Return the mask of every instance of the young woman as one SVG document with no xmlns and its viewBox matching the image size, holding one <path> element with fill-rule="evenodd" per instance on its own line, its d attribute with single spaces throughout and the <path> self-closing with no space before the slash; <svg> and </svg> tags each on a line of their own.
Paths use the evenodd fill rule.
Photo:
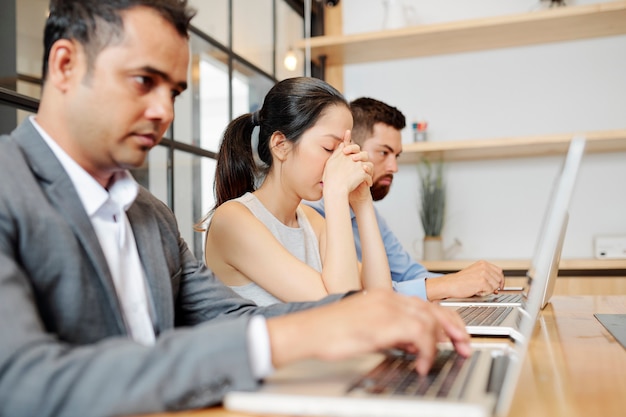
<svg viewBox="0 0 626 417">
<path fill-rule="evenodd" d="M 322 80 L 306 77 L 296 77 L 279 82 L 268 93 L 260 110 L 240 116 L 229 124 L 224 134 L 218 155 L 215 180 L 216 206 L 201 222 L 207 224 L 205 262 L 223 282 L 244 297 L 262 306 L 279 302 L 317 300 L 328 294 L 364 288 L 391 288 L 391 278 L 384 248 L 379 232 L 369 187 L 372 183 L 372 164 L 367 161 L 367 154 L 349 140 L 352 118 L 348 103 L 338 91 Z M 351 225 L 351 209 L 356 217 L 363 246 L 362 265 L 357 260 Z M 301 203 L 302 200 L 317 200 L 324 196 L 327 210 L 325 219 L 313 209 Z"/>
</svg>

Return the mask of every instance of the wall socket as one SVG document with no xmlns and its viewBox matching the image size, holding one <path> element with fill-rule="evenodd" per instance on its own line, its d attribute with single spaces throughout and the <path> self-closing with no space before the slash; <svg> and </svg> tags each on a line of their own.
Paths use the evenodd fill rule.
<svg viewBox="0 0 626 417">
<path fill-rule="evenodd" d="M 594 249 L 595 257 L 599 259 L 626 259 L 626 236 L 600 236 L 595 238 L 595 247 Z"/>
</svg>

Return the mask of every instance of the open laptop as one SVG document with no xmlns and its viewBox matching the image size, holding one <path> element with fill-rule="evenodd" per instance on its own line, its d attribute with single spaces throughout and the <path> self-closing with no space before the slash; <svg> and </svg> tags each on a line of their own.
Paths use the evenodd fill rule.
<svg viewBox="0 0 626 417">
<path fill-rule="evenodd" d="M 455 354 L 449 343 L 440 345 L 438 358 L 427 376 L 419 376 L 414 369 L 415 356 L 393 352 L 364 355 L 341 361 L 308 360 L 295 363 L 279 370 L 266 380 L 258 391 L 234 391 L 226 394 L 222 405 L 228 410 L 256 414 L 311 416 L 366 417 L 415 417 L 426 416 L 455 417 L 459 416 L 470 417 L 505 416 L 508 412 L 531 335 L 540 310 L 540 297 L 530 295 L 524 314 L 519 314 L 518 331 L 511 339 L 512 343 L 490 343 L 474 344 L 471 357 L 463 358 Z M 538 281 L 547 279 L 549 259 L 544 257 L 537 264 L 533 272 Z M 556 236 L 561 231 L 552 226 L 551 236 Z"/>
<path fill-rule="evenodd" d="M 585 140 L 581 137 L 576 137 L 571 140 L 567 155 L 565 158 L 559 174 L 555 180 L 547 209 L 544 215 L 538 239 L 535 250 L 539 247 L 543 237 L 542 232 L 549 212 L 553 203 L 556 191 L 560 181 L 569 181 L 573 187 L 578 172 L 584 151 L 585 145 Z M 450 298 L 440 301 L 441 305 L 467 306 L 467 303 L 483 305 L 488 304 L 492 304 L 506 306 L 516 306 L 521 305 L 523 296 L 522 291 L 525 288 L 518 288 L 506 287 L 497 294 L 491 294 L 483 296 L 476 296 L 464 298 Z M 560 260 L 562 246 L 562 242 L 554 248 L 554 255 L 556 262 L 556 268 L 552 271 L 546 284 L 546 288 L 542 309 L 546 305 L 553 292 L 555 281 L 558 274 L 558 267 Z M 563 180 L 563 176 L 568 177 Z"/>
<path fill-rule="evenodd" d="M 364 355 L 348 360 L 331 362 L 316 360 L 302 361 L 283 368 L 267 379 L 261 389 L 252 392 L 236 391 L 226 394 L 223 405 L 228 410 L 251 413 L 309 416 L 369 416 L 402 417 L 437 416 L 503 416 L 507 414 L 533 329 L 543 302 L 544 287 L 555 264 L 554 249 L 562 240 L 573 182 L 560 180 L 542 231 L 542 238 L 528 272 L 530 285 L 525 289 L 526 298 L 523 306 L 516 309 L 514 330 L 508 333 L 513 343 L 491 343 L 475 344 L 470 358 L 462 358 L 455 354 L 449 345 L 440 344 L 438 358 L 427 376 L 419 376 L 414 370 L 414 356 L 392 352 Z"/>
<path fill-rule="evenodd" d="M 527 283 L 519 294 L 520 298 L 518 305 L 511 301 L 499 303 L 490 297 L 472 297 L 465 299 L 444 300 L 439 303 L 449 308 L 455 308 L 465 321 L 467 331 L 471 334 L 489 336 L 509 336 L 516 332 L 516 325 L 519 314 L 525 310 L 530 290 L 534 290 L 536 297 L 540 298 L 540 308 L 544 308 L 552 295 L 557 276 L 569 216 L 568 207 L 573 192 L 586 143 L 585 138 L 578 136 L 571 140 L 568 152 L 561 169 L 560 173 L 556 178 L 546 212 L 545 212 L 530 269 L 527 272 Z M 545 279 L 540 281 L 533 279 L 533 269 L 540 258 L 544 258 L 548 267 Z M 552 228 L 558 228 L 558 234 L 551 237 Z"/>
<path fill-rule="evenodd" d="M 342 361 L 309 360 L 296 363 L 281 369 L 267 379 L 258 391 L 234 391 L 226 394 L 223 403 L 225 409 L 242 413 L 302 416 L 372 417 L 416 417 L 425 416 L 456 417 L 460 416 L 469 417 L 505 416 L 508 412 L 539 309 L 537 304 L 534 313 L 523 317 L 520 322 L 520 338 L 513 339 L 513 343 L 474 344 L 471 356 L 466 359 L 456 355 L 448 344 L 442 344 L 439 348 L 439 355 L 428 375 L 420 377 L 414 370 L 414 356 L 395 353 L 385 353 L 365 355 Z"/>
</svg>

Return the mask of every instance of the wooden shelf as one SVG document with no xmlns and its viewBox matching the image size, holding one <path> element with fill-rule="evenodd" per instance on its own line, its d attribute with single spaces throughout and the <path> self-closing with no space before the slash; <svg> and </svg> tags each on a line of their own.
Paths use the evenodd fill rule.
<svg viewBox="0 0 626 417">
<path fill-rule="evenodd" d="M 414 163 L 423 158 L 431 160 L 438 160 L 451 161 L 526 157 L 564 154 L 567 150 L 569 142 L 575 133 L 560 134 L 520 137 L 512 137 L 489 139 L 479 139 L 448 141 L 438 141 L 410 143 L 403 144 L 403 152 L 398 161 L 402 163 Z M 579 132 L 587 137 L 586 153 L 592 153 L 626 151 L 626 129 L 618 130 Z"/>
<path fill-rule="evenodd" d="M 409 27 L 398 29 L 346 35 L 322 36 L 303 40 L 296 46 L 304 50 L 309 43 L 313 60 L 322 55 L 326 57 L 326 65 L 331 66 L 455 53 L 592 38 L 626 34 L 626 1 L 615 1 L 604 3 L 556 8 L 520 14 Z"/>
<path fill-rule="evenodd" d="M 626 275 L 626 259 L 561 259 L 559 267 L 560 273 L 568 273 L 565 271 L 573 271 L 579 273 L 582 271 L 589 271 L 598 276 L 619 274 L 620 275 Z M 470 265 L 476 261 L 473 260 L 443 260 L 439 261 L 420 261 L 420 263 L 430 271 L 437 272 L 453 272 L 458 271 Z M 501 267 L 504 271 L 513 272 L 525 272 L 530 267 L 530 260 L 488 260 L 492 263 Z"/>
</svg>

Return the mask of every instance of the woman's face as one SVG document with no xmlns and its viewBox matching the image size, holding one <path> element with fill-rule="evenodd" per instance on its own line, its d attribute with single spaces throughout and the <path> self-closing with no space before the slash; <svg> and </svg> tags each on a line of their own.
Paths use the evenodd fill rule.
<svg viewBox="0 0 626 417">
<path fill-rule="evenodd" d="M 345 137 L 346 131 L 352 128 L 353 120 L 349 108 L 341 104 L 328 106 L 314 125 L 304 132 L 298 143 L 291 149 L 283 163 L 281 177 L 283 182 L 287 182 L 299 198 L 314 201 L 319 200 L 322 196 L 322 178 L 326 162 Z"/>
</svg>

